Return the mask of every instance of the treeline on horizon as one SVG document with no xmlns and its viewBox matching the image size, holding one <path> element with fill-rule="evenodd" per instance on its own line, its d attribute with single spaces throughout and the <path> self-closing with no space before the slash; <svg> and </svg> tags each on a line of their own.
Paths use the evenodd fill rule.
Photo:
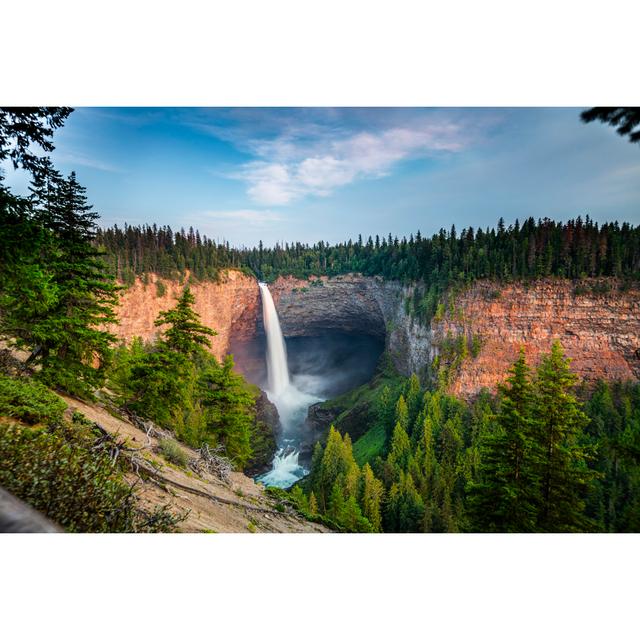
<svg viewBox="0 0 640 640">
<path fill-rule="evenodd" d="M 217 243 L 193 229 L 174 231 L 168 226 L 116 226 L 98 231 L 96 241 L 107 251 L 107 260 L 113 275 L 126 283 L 132 283 L 136 276 L 151 272 L 167 278 L 173 278 L 188 271 L 198 280 L 217 279 L 221 269 L 238 268 L 255 274 L 260 280 L 271 281 L 281 275 L 291 275 L 302 278 L 323 275 L 332 276 L 353 272 L 403 281 L 421 281 L 438 289 L 455 282 L 468 282 L 484 278 L 503 280 L 556 276 L 576 279 L 596 276 L 637 277 L 640 272 L 640 227 L 618 222 L 599 224 L 587 216 L 562 223 L 545 218 L 537 221 L 532 218 L 506 226 L 502 217 L 495 228 L 467 228 L 457 232 L 454 224 L 448 232 L 444 228 L 430 237 L 423 237 L 419 231 L 408 238 L 371 236 L 332 245 L 321 241 L 315 244 L 289 243 L 272 247 L 235 248 L 226 243 Z"/>
</svg>

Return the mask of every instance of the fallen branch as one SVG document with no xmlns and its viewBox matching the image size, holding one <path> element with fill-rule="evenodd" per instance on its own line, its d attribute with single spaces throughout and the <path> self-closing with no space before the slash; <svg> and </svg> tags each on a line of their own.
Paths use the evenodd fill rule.
<svg viewBox="0 0 640 640">
<path fill-rule="evenodd" d="M 207 443 L 204 443 L 201 448 L 195 451 L 200 455 L 197 459 L 190 460 L 189 465 L 195 472 L 201 475 L 205 472 L 216 476 L 229 485 L 232 470 L 233 470 L 231 462 L 225 457 L 218 455 L 223 449 L 220 445 L 212 450 Z"/>
</svg>

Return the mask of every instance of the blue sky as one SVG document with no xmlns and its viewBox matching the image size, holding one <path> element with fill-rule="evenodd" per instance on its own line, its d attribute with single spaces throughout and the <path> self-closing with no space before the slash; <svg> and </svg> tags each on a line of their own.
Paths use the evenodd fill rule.
<svg viewBox="0 0 640 640">
<path fill-rule="evenodd" d="M 388 109 L 374 108 L 328 109 L 78 108 L 55 137 L 54 164 L 65 173 L 75 169 L 104 225 L 146 223 L 169 224 L 174 230 L 192 225 L 210 237 L 237 245 L 273 244 L 278 241 L 335 241 L 377 234 L 407 235 L 418 230 L 429 235 L 442 227 L 493 226 L 501 215 L 508 222 L 529 216 L 565 219 L 588 214 L 597 221 L 618 219 L 640 224 L 640 148 L 617 135 L 612 128 L 598 123 L 581 124 L 577 108 L 519 109 Z M 7 170 L 8 183 L 23 191 L 24 178 Z"/>
</svg>

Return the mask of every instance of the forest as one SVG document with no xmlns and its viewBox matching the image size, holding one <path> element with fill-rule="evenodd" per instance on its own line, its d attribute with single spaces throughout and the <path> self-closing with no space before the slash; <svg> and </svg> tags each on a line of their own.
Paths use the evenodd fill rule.
<svg viewBox="0 0 640 640">
<path fill-rule="evenodd" d="M 640 277 L 640 227 L 615 222 L 599 225 L 587 216 L 563 223 L 531 218 L 508 226 L 500 218 L 496 228 L 486 229 L 441 230 L 430 238 L 423 237 L 419 231 L 407 238 L 388 237 L 344 242 L 336 245 L 320 242 L 311 246 L 298 243 L 248 249 L 231 248 L 227 243 L 217 244 L 193 229 L 173 231 L 168 227 L 149 226 L 99 229 L 95 243 L 104 250 L 111 274 L 130 285 L 136 277 L 152 271 L 166 278 L 174 278 L 188 271 L 194 279 L 217 279 L 221 269 L 232 267 L 246 271 L 265 281 L 271 281 L 281 275 L 291 275 L 301 278 L 324 275 L 331 276 L 353 272 L 420 284 L 421 295 L 414 300 L 415 313 L 426 322 L 432 317 L 444 292 L 450 287 L 468 284 L 478 279 L 505 281 L 553 276 L 578 280 L 583 277 L 612 276 L 623 279 L 626 287 Z"/>
<path fill-rule="evenodd" d="M 163 329 L 160 338 L 151 344 L 135 340 L 130 346 L 118 345 L 109 328 L 114 323 L 119 285 L 108 270 L 103 251 L 96 245 L 97 217 L 74 173 L 62 177 L 48 159 L 33 154 L 34 144 L 50 151 L 52 131 L 63 124 L 69 109 L 9 109 L 0 113 L 0 160 L 7 159 L 33 174 L 29 197 L 16 195 L 0 181 L 0 335 L 5 347 L 0 352 L 0 483 L 70 531 L 172 531 L 181 515 L 166 512 L 148 513 L 138 506 L 135 490 L 124 481 L 123 466 L 111 464 L 110 443 L 98 429 L 78 416 L 65 416 L 65 404 L 56 393 L 107 403 L 114 410 L 154 421 L 196 449 L 205 445 L 240 470 L 253 461 L 269 461 L 275 447 L 272 431 L 258 416 L 255 404 L 260 392 L 233 370 L 233 358 L 218 362 L 206 349 L 215 331 L 203 325 L 192 308 L 194 299 L 187 285 L 172 309 L 160 314 L 155 324 Z M 179 449 L 167 440 L 165 457 L 174 464 L 184 465 Z M 24 362 L 16 358 L 15 353 L 25 353 Z M 45 485 L 52 491 L 43 493 L 40 488 Z"/>
<path fill-rule="evenodd" d="M 69 115 L 70 109 L 8 109 L 0 112 L 0 157 L 32 175 L 29 196 L 16 195 L 0 180 L 0 337 L 6 344 L 0 364 L 0 483 L 73 531 L 163 531 L 175 528 L 179 514 L 145 512 L 136 506 L 135 491 L 124 483 L 122 468 L 111 464 L 104 438 L 79 416 L 66 416 L 57 392 L 91 400 L 107 398 L 113 408 L 155 422 L 195 449 L 207 444 L 239 470 L 273 453 L 273 437 L 255 410 L 259 392 L 234 371 L 232 356 L 220 363 L 206 350 L 215 331 L 199 322 L 188 281 L 174 307 L 157 315 L 158 341 L 118 346 L 112 332 L 119 288 L 150 272 L 172 279 L 188 270 L 194 279 L 216 279 L 223 268 L 236 267 L 268 281 L 280 275 L 333 275 L 354 271 L 422 285 L 421 295 L 413 300 L 416 313 L 428 321 L 448 287 L 482 278 L 505 280 L 547 277 L 615 276 L 628 287 L 640 274 L 640 227 L 615 223 L 598 224 L 586 217 L 563 223 L 531 219 L 492 229 L 443 230 L 429 238 L 372 238 L 337 244 L 291 245 L 242 249 L 214 243 L 197 232 L 151 226 L 102 229 L 75 173 L 63 177 L 47 158 L 33 153 L 34 146 L 50 153 L 53 133 Z M 469 402 L 447 395 L 446 380 L 406 379 L 380 389 L 367 438 L 378 443 L 369 449 L 332 426 L 325 441 L 317 443 L 309 475 L 286 495 L 303 514 L 344 532 L 612 532 L 640 530 L 640 385 L 602 382 L 589 389 L 574 377 L 559 342 L 533 370 L 521 353 L 496 395 L 486 392 Z M 181 465 L 180 452 L 167 443 L 166 457 Z M 26 354 L 24 362 L 15 362 L 11 349 Z"/>
<path fill-rule="evenodd" d="M 558 342 L 533 371 L 527 364 L 523 351 L 510 369 L 508 377 L 496 395 L 483 391 L 473 402 L 453 397 L 437 386 L 424 389 L 415 375 L 396 384 L 383 383 L 378 391 L 370 431 L 353 444 L 348 433 L 341 433 L 332 426 L 325 444 L 316 444 L 310 476 L 292 490 L 292 498 L 301 510 L 347 532 L 612 532 L 637 531 L 640 524 L 640 384 L 600 382 L 592 388 L 579 384 Z M 373 437 L 379 439 L 379 447 L 361 446 Z"/>
</svg>

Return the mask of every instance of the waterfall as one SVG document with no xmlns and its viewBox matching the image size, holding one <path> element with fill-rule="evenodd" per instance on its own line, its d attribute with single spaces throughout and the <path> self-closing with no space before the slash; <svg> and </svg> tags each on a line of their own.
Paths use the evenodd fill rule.
<svg viewBox="0 0 640 640">
<path fill-rule="evenodd" d="M 299 390 L 291 380 L 288 369 L 286 347 L 282 333 L 277 312 L 270 292 L 266 283 L 259 283 L 263 310 L 263 318 L 267 342 L 267 363 L 268 385 L 267 394 L 270 400 L 276 405 L 282 426 L 282 436 L 278 451 L 273 458 L 271 470 L 256 479 L 268 486 L 274 486 L 284 488 L 288 487 L 308 473 L 298 462 L 301 433 L 309 406 L 322 399 Z"/>
<path fill-rule="evenodd" d="M 287 388 L 290 382 L 287 360 L 286 349 L 276 309 L 270 292 L 266 283 L 259 283 L 263 310 L 263 319 L 267 340 L 267 364 L 269 391 L 276 397 L 280 396 Z"/>
</svg>

